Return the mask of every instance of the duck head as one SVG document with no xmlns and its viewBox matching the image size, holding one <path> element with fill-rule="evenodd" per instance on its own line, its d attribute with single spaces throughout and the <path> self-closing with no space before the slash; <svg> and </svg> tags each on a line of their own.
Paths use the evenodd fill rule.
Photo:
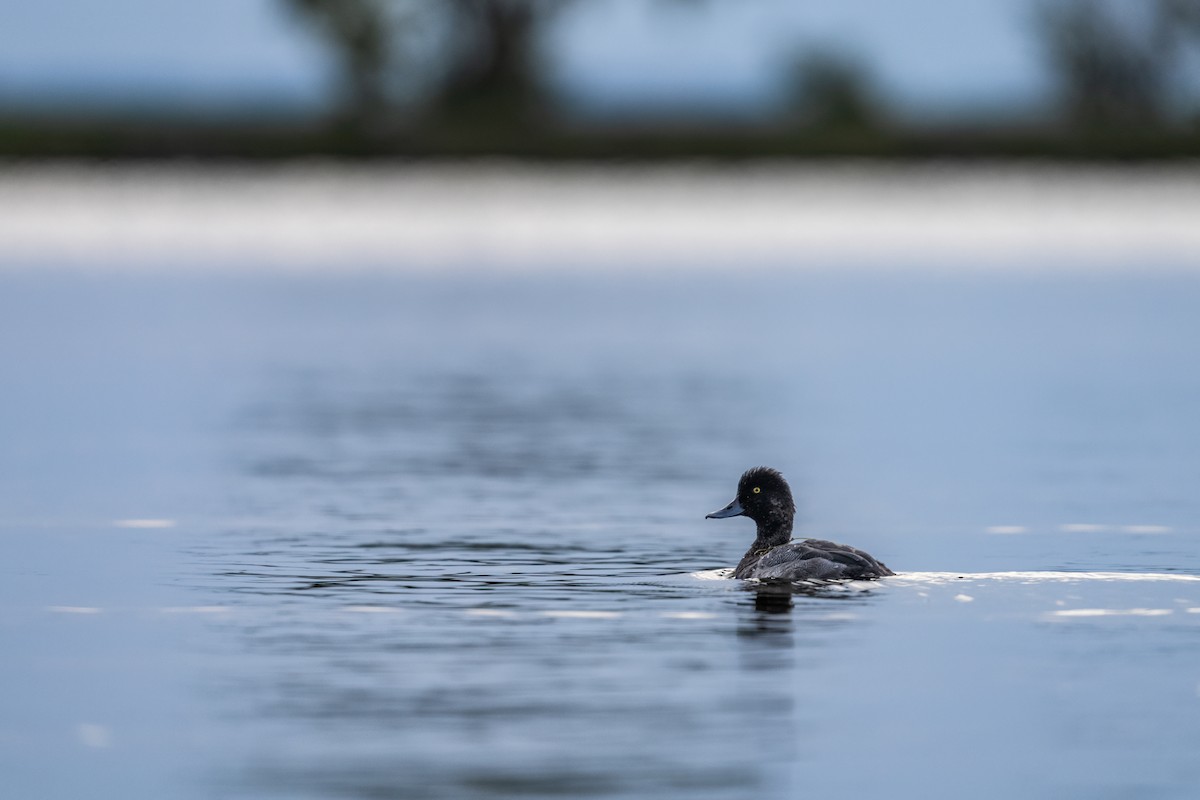
<svg viewBox="0 0 1200 800">
<path fill-rule="evenodd" d="M 764 525 L 779 526 L 786 525 L 789 532 L 795 513 L 795 506 L 790 487 L 780 472 L 767 467 L 756 467 L 746 471 L 739 480 L 736 497 L 726 507 L 705 516 L 717 519 L 744 515 L 755 521 L 761 529 Z"/>
</svg>

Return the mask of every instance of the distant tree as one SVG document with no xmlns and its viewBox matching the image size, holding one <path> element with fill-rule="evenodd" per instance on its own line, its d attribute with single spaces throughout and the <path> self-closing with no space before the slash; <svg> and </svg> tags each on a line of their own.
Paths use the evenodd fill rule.
<svg viewBox="0 0 1200 800">
<path fill-rule="evenodd" d="M 535 115 L 545 101 L 545 90 L 538 67 L 536 50 L 541 30 L 561 4 L 559 0 L 439 0 L 452 6 L 458 36 L 436 97 L 436 110 L 444 116 L 469 119 L 481 116 L 485 118 L 508 114 L 520 120 Z"/>
<path fill-rule="evenodd" d="M 796 62 L 790 77 L 789 95 L 790 113 L 804 126 L 815 130 L 834 131 L 860 131 L 878 128 L 884 118 L 882 107 L 865 67 L 853 57 L 834 51 L 815 49 L 801 56 Z"/>
<path fill-rule="evenodd" d="M 541 109 L 545 93 L 537 63 L 537 47 L 542 31 L 565 0 L 284 0 L 290 9 L 310 25 L 328 43 L 339 61 L 344 86 L 343 112 L 353 120 L 366 125 L 388 119 L 401 109 L 419 109 L 440 119 L 483 121 L 493 124 L 520 124 Z"/>
<path fill-rule="evenodd" d="M 387 74 L 392 58 L 392 45 L 385 8 L 374 0 L 284 0 L 293 11 L 315 27 L 320 36 L 330 44 L 338 60 L 344 88 L 342 110 L 353 119 L 363 121 L 375 115 L 385 105 Z"/>
<path fill-rule="evenodd" d="M 1057 83 L 1065 116 L 1079 126 L 1090 128 L 1141 128 L 1161 126 L 1169 121 L 1176 108 L 1180 92 L 1186 88 L 1184 48 L 1200 39 L 1200 0 L 1143 0 L 1121 3 L 1114 0 L 1040 0 L 1036 16 L 1037 31 Z"/>
</svg>

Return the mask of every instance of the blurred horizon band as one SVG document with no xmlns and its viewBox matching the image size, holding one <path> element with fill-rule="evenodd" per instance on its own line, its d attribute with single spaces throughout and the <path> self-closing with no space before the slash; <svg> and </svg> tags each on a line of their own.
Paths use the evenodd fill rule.
<svg viewBox="0 0 1200 800">
<path fill-rule="evenodd" d="M 89 163 L 9 164 L 0 169 L 0 271 L 46 266 L 108 271 L 252 268 L 285 271 L 537 270 L 677 268 L 721 268 L 754 264 L 763 269 L 883 268 L 1044 270 L 1151 269 L 1195 271 L 1200 256 L 1200 165 L 1083 166 L 995 162 L 978 164 L 812 163 L 772 161 L 732 168 L 721 164 L 548 166 L 499 161 L 436 164 L 307 162 L 284 165 L 195 165 L 173 162 L 109 165 Z"/>
</svg>

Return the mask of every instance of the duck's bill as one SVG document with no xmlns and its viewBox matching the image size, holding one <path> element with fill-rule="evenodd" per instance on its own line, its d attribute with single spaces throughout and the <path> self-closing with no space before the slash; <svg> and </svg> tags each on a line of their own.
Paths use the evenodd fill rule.
<svg viewBox="0 0 1200 800">
<path fill-rule="evenodd" d="M 717 519 L 738 516 L 744 514 L 744 509 L 736 498 L 723 508 L 706 515 L 706 518 L 712 518 Z"/>
</svg>

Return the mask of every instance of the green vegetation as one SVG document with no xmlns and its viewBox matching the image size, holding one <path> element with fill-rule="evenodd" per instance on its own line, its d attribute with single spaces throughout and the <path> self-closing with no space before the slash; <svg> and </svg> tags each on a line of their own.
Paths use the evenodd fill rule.
<svg viewBox="0 0 1200 800">
<path fill-rule="evenodd" d="M 62 114 L 0 115 L 0 156 L 131 158 L 145 157 L 284 158 L 306 156 L 448 158 L 490 156 L 555 159 L 627 158 L 880 157 L 1043 157 L 1093 159 L 1151 159 L 1200 156 L 1200 78 L 1192 73 L 1200 61 L 1200 0 L 1147 0 L 1138 4 L 1110 0 L 1035 0 L 1030 26 L 1058 88 L 1055 104 L 1035 119 L 915 124 L 889 105 L 863 60 L 839 51 L 809 48 L 800 52 L 784 82 L 789 90 L 774 119 L 736 124 L 697 119 L 587 124 L 569 118 L 547 86 L 540 49 L 550 22 L 571 0 L 284 0 L 335 57 L 341 76 L 337 107 L 320 119 L 152 117 L 116 113 L 72 118 Z M 704 2 L 675 0 L 703 13 Z"/>
<path fill-rule="evenodd" d="M 1200 107 L 1179 99 L 1197 88 L 1195 72 L 1188 87 L 1188 57 L 1196 57 L 1196 45 L 1200 43 L 1200 3 L 1195 0 L 1150 0 L 1144 3 L 1119 5 L 1099 0 L 1043 0 L 1038 9 L 1037 30 L 1046 58 L 1059 87 L 1060 115 L 1078 130 L 1147 129 L 1169 129 L 1190 123 L 1195 128 Z"/>
</svg>

